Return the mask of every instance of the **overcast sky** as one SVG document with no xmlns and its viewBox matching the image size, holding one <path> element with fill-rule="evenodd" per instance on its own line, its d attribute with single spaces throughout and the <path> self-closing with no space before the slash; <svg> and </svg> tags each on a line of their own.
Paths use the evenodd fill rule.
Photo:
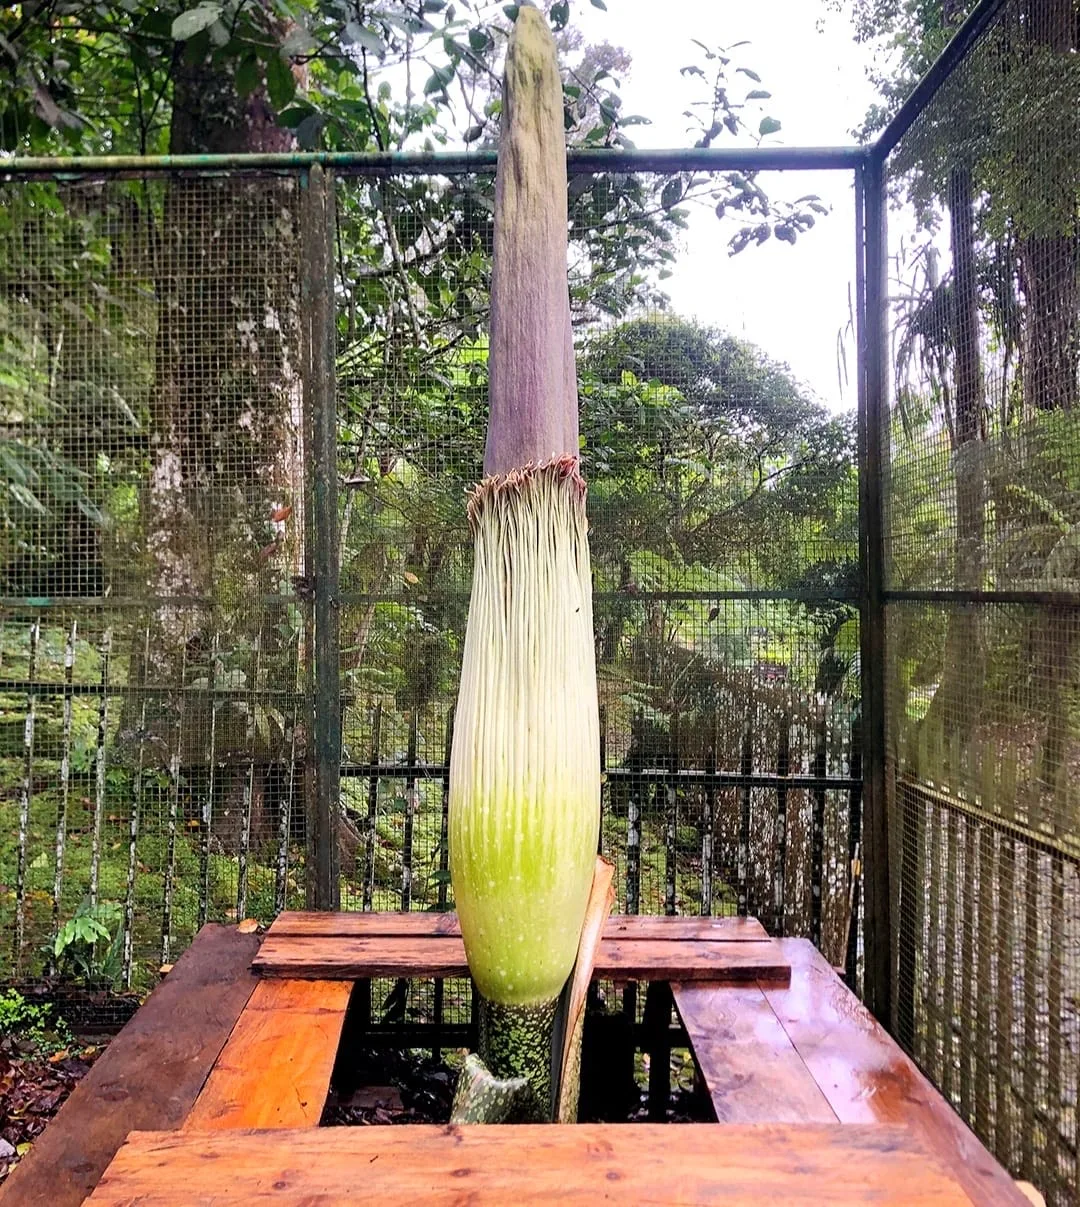
<svg viewBox="0 0 1080 1207">
<path fill-rule="evenodd" d="M 782 122 L 782 130 L 768 142 L 792 146 L 848 144 L 875 95 L 865 76 L 872 51 L 853 42 L 850 21 L 843 15 L 828 14 L 817 0 L 606 0 L 605 13 L 580 0 L 574 4 L 574 23 L 590 41 L 607 41 L 624 47 L 633 57 L 633 70 L 623 82 L 624 113 L 647 114 L 653 124 L 627 130 L 639 148 L 692 146 L 695 138 L 682 114 L 692 100 L 705 98 L 702 82 L 680 76 L 680 67 L 704 61 L 692 38 L 716 47 L 746 41 L 733 60 L 757 71 L 773 97 L 764 103 L 768 113 Z M 853 188 L 850 172 L 763 174 L 761 184 L 771 196 L 793 198 L 816 192 L 833 210 L 794 246 L 772 240 L 729 259 L 726 244 L 733 229 L 720 223 L 710 209 L 695 213 L 673 278 L 665 284 L 677 311 L 755 341 L 776 360 L 785 361 L 822 401 L 836 410 L 854 405 L 853 345 L 847 340 L 851 380 L 840 396 L 837 338 L 847 325 L 854 286 Z"/>
</svg>

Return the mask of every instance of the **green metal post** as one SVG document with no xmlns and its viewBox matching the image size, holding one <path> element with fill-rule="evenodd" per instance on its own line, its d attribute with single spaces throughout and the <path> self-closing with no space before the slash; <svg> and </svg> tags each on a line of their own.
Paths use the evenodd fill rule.
<svg viewBox="0 0 1080 1207">
<path fill-rule="evenodd" d="M 309 613 L 313 628 L 309 672 L 310 704 L 308 832 L 307 899 L 310 908 L 336 910 L 340 902 L 337 830 L 340 790 L 341 730 L 339 642 L 339 567 L 335 363 L 334 236 L 335 214 L 333 180 L 317 163 L 302 181 L 302 304 L 305 339 L 305 399 L 308 501 L 307 543 L 308 587 L 311 594 Z"/>
<path fill-rule="evenodd" d="M 860 285 L 859 458 L 860 556 L 862 574 L 861 643 L 864 838 L 865 842 L 865 998 L 868 1006 L 886 1025 L 891 1019 L 893 961 L 886 772 L 885 685 L 886 663 L 884 585 L 884 492 L 887 391 L 886 198 L 883 161 L 872 153 L 857 176 Z"/>
</svg>

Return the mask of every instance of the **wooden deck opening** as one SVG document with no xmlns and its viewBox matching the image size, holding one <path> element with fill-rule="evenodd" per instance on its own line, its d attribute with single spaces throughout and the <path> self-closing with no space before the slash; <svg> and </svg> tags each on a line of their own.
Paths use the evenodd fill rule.
<svg viewBox="0 0 1080 1207">
<path fill-rule="evenodd" d="M 648 985 L 644 1020 L 630 1031 L 651 1047 L 650 1111 L 662 1119 L 670 1087 L 670 1049 L 685 1035 L 718 1121 L 711 1124 L 582 1124 L 570 1127 L 319 1127 L 348 1017 L 372 977 L 448 977 L 466 972 L 457 920 L 450 914 L 282 914 L 263 941 L 208 927 L 93 1070 L 0 1194 L 0 1202 L 73 1206 L 95 1187 L 90 1204 L 174 1207 L 192 1202 L 352 1203 L 361 1183 L 367 1195 L 439 1203 L 573 1202 L 758 1203 L 762 1198 L 785 1202 L 1027 1205 L 1016 1185 L 807 940 L 771 940 L 754 919 L 612 918 L 604 931 L 596 976 Z M 170 1051 L 183 1062 L 171 1073 Z"/>
</svg>

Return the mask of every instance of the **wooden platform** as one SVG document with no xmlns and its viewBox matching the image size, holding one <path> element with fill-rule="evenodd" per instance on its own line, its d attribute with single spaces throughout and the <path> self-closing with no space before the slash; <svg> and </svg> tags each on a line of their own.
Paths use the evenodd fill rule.
<svg viewBox="0 0 1080 1207">
<path fill-rule="evenodd" d="M 224 1128 L 272 1128 L 317 1126 L 322 1116 L 352 986 L 346 982 L 264 980 L 256 987 L 184 1125 L 187 1130 L 212 1130 Z"/>
<path fill-rule="evenodd" d="M 468 976 L 468 967 L 456 917 L 444 914 L 284 914 L 271 926 L 252 968 L 265 977 L 357 980 L 381 976 L 450 978 Z M 623 981 L 707 980 L 718 983 L 787 985 L 791 969 L 776 941 L 769 938 L 756 919 L 644 918 L 611 919 L 605 930 L 595 968 L 596 978 Z"/>
<path fill-rule="evenodd" d="M 77 1207 L 86 1199 L 130 1131 L 181 1128 L 258 982 L 248 969 L 260 943 L 257 936 L 214 924 L 205 926 L 165 979 L 101 1055 L 27 1154 L 0 1187 L 2 1207 Z"/>
<path fill-rule="evenodd" d="M 351 1207 L 359 1201 L 410 1204 L 418 1202 L 437 1207 L 575 1204 L 587 1207 L 599 1202 L 697 1207 L 707 1203 L 753 1207 L 765 1202 L 815 1205 L 872 1203 L 902 1207 L 970 1207 L 970 1201 L 952 1172 L 932 1157 L 907 1129 L 896 1127 L 660 1125 L 624 1125 L 323 1128 L 302 1132 L 143 1133 L 134 1135 L 122 1149 L 89 1201 L 92 1207 L 187 1207 L 191 1204 L 234 1205 L 271 1202 L 287 1207 Z"/>
<path fill-rule="evenodd" d="M 951 1169 L 976 1204 L 1024 1204 L 1014 1182 L 915 1065 L 841 981 L 824 957 L 805 939 L 778 940 L 792 970 L 790 987 L 734 987 L 708 984 L 672 984 L 673 997 L 720 1122 L 740 1125 L 768 1122 L 901 1126 Z"/>
<path fill-rule="evenodd" d="M 613 918 L 605 929 L 597 975 L 650 982 L 645 1032 L 655 1044 L 649 1088 L 666 1097 L 671 1007 L 677 1008 L 719 1121 L 712 1125 L 584 1125 L 560 1128 L 319 1127 L 355 978 L 465 975 L 464 954 L 455 917 L 441 914 L 282 914 L 262 943 L 219 927 L 207 928 L 84 1081 L 0 1193 L 0 1203 L 74 1207 L 96 1185 L 92 1204 L 354 1203 L 357 1197 L 432 1203 L 635 1202 L 962 1203 L 1027 1206 L 1013 1182 L 808 941 L 770 939 L 753 919 Z"/>
</svg>

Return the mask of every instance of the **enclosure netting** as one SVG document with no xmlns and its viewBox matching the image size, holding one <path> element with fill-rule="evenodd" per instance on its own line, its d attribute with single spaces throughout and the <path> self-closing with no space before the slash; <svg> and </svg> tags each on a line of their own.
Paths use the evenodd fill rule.
<svg viewBox="0 0 1080 1207">
<path fill-rule="evenodd" d="M 3 925 L 7 958 L 18 972 L 56 961 L 43 947 L 85 901 L 116 942 L 99 944 L 93 971 L 100 979 L 145 982 L 148 967 L 171 961 L 204 920 L 266 915 L 304 898 L 289 830 L 291 808 L 300 796 L 305 609 L 293 582 L 302 567 L 304 497 L 300 344 L 300 208 L 296 180 L 249 178 L 11 184 L 0 209 L 0 407 L 3 738 Z"/>
<path fill-rule="evenodd" d="M 616 863 L 617 908 L 631 913 L 756 914 L 776 933 L 811 935 L 837 964 L 858 963 L 851 869 L 861 805 L 855 706 L 859 696 L 857 517 L 852 421 L 821 408 L 771 363 L 736 339 L 702 330 L 665 311 L 646 264 L 665 178 L 572 178 L 570 262 L 592 558 L 603 772 L 602 852 Z M 472 556 L 463 500 L 482 472 L 487 387 L 486 336 L 493 180 L 489 175 L 387 182 L 341 181 L 337 228 L 352 256 L 339 263 L 339 474 L 343 487 L 341 546 L 341 665 L 343 674 L 342 901 L 346 908 L 443 908 L 452 903 L 446 857 L 446 806 L 453 710 L 468 607 Z M 662 230 L 660 248 L 672 256 L 695 247 L 723 265 L 724 237 L 712 214 L 707 231 Z M 731 192 L 729 181 L 688 174 L 678 178 L 684 197 Z M 775 176 L 756 185 L 777 196 L 799 187 Z"/>
<path fill-rule="evenodd" d="M 306 176 L 234 175 L 8 181 L 0 210 L 1 667 L 0 911 L 8 976 L 47 967 L 54 934 L 89 899 L 118 944 L 95 954 L 96 974 L 145 985 L 207 919 L 260 918 L 304 904 L 314 839 L 312 710 L 329 688 L 314 672 L 313 606 L 327 585 L 313 576 L 313 492 L 338 474 L 340 589 L 331 612 L 342 677 L 341 790 L 334 825 L 344 909 L 452 908 L 445 843 L 448 748 L 471 576 L 464 492 L 479 477 L 486 411 L 486 336 L 493 188 L 491 175 L 337 180 L 335 231 L 321 226 Z M 671 316 L 663 305 L 662 274 L 691 245 L 723 266 L 727 234 L 712 213 L 719 199 L 791 195 L 801 181 L 683 173 L 674 178 L 585 176 L 571 180 L 571 271 L 592 539 L 604 768 L 602 849 L 617 862 L 618 907 L 632 912 L 757 913 L 773 931 L 813 936 L 834 963 L 856 963 L 859 890 L 851 875 L 860 832 L 857 510 L 852 417 L 823 407 L 762 350 Z M 313 292 L 332 298 L 336 322 L 337 464 L 316 464 L 312 416 L 330 383 L 309 367 Z M 312 279 L 313 250 L 331 234 L 337 280 Z M 802 287 L 808 306 L 822 304 L 810 275 Z M 704 206 L 712 225 L 686 228 Z"/>
<path fill-rule="evenodd" d="M 1007 3 L 886 162 L 892 201 L 889 278 L 893 381 L 886 493 L 887 707 L 897 1032 L 945 1094 L 1007 1166 L 1035 1182 L 1052 1203 L 1073 1203 L 1077 1178 L 1080 964 L 1080 745 L 1076 659 L 1080 646 L 1080 227 L 1080 64 L 1077 9 L 1072 0 Z"/>
</svg>

